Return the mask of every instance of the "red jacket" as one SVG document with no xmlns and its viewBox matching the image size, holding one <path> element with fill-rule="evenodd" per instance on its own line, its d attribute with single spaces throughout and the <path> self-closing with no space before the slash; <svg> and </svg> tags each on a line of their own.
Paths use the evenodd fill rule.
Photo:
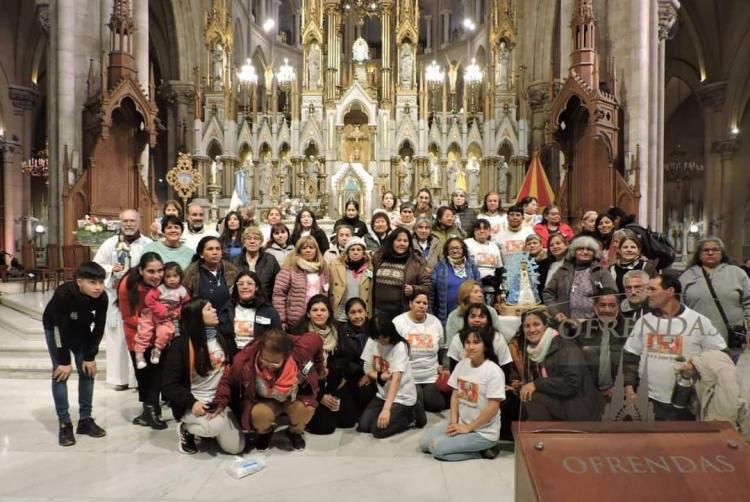
<svg viewBox="0 0 750 502">
<path fill-rule="evenodd" d="M 548 243 L 550 235 L 549 230 L 546 224 L 543 222 L 535 225 L 534 228 L 535 233 L 540 236 L 541 240 L 542 247 L 546 249 L 548 247 Z M 567 224 L 563 222 L 560 222 L 558 228 L 558 233 L 561 233 L 566 239 L 569 244 L 571 242 L 575 234 L 571 227 Z"/>
<path fill-rule="evenodd" d="M 263 338 L 258 338 L 234 356 L 231 366 L 226 367 L 216 392 L 213 402 L 221 409 L 229 406 L 234 390 L 240 401 L 242 430 L 251 430 L 251 410 L 260 397 L 256 395 L 256 362 Z M 301 401 L 307 406 L 317 407 L 318 383 L 325 369 L 322 340 L 317 333 L 306 333 L 302 335 L 292 335 L 294 345 L 291 355 L 301 370 L 309 361 L 313 361 L 313 367 L 305 377 L 310 386 L 305 388 L 304 393 L 298 393 L 296 399 Z"/>
<path fill-rule="evenodd" d="M 126 288 L 127 279 L 123 278 L 119 283 L 118 290 L 118 305 L 123 324 L 125 338 L 128 350 L 132 352 L 135 350 L 135 338 L 139 319 L 142 311 L 145 307 L 145 299 L 147 294 L 154 288 L 147 286 L 142 282 L 138 285 L 138 302 L 135 308 L 131 308 L 128 299 L 127 286 Z"/>
<path fill-rule="evenodd" d="M 289 328 L 296 326 L 305 317 L 307 290 L 307 272 L 298 267 L 292 268 L 285 265 L 276 277 L 273 292 L 272 304 L 280 316 L 282 324 Z M 320 273 L 321 289 L 320 293 L 329 296 L 329 273 L 327 268 Z"/>
</svg>

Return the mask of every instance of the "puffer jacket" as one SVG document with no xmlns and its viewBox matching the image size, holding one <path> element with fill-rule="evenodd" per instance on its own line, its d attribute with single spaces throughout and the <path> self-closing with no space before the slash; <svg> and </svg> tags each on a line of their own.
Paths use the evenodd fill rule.
<svg viewBox="0 0 750 502">
<path fill-rule="evenodd" d="M 330 284 L 331 304 L 333 313 L 337 312 L 346 293 L 347 285 L 347 268 L 345 262 L 345 256 L 341 256 L 329 264 L 330 276 Z M 366 257 L 367 267 L 361 274 L 359 280 L 359 296 L 366 304 L 368 313 L 372 316 L 372 285 L 373 281 L 372 264 L 370 260 Z"/>
<path fill-rule="evenodd" d="M 268 301 L 272 297 L 275 278 L 281 269 L 275 257 L 261 250 L 255 266 L 255 272 L 260 280 L 260 288 Z M 239 273 L 250 270 L 244 253 L 243 253 L 232 261 Z"/>
<path fill-rule="evenodd" d="M 465 205 L 460 208 L 456 208 L 452 203 L 449 207 L 453 210 L 460 224 L 460 228 L 464 231 L 466 237 L 473 237 L 473 233 L 474 227 L 478 218 L 476 210 L 473 209 Z"/>
<path fill-rule="evenodd" d="M 282 325 L 289 327 L 297 325 L 305 315 L 306 309 L 307 281 L 307 273 L 299 267 L 284 266 L 276 277 L 273 293 L 272 303 L 279 315 Z M 329 272 L 326 267 L 320 272 L 321 288 L 320 294 L 329 295 Z"/>
<path fill-rule="evenodd" d="M 750 321 L 750 279 L 739 267 L 725 263 L 721 263 L 709 274 L 709 278 L 731 326 L 742 325 Z M 679 278 L 682 285 L 682 300 L 690 308 L 708 317 L 714 326 L 726 341 L 727 337 L 727 327 L 720 314 L 706 282 L 700 265 L 694 265 L 687 269 Z"/>
<path fill-rule="evenodd" d="M 540 236 L 542 247 L 546 249 L 548 246 L 551 235 L 548 226 L 544 222 L 534 225 L 533 229 L 536 234 Z M 568 243 L 572 241 L 575 233 L 569 225 L 560 221 L 557 232 L 563 235 Z"/>
<path fill-rule="evenodd" d="M 570 315 L 570 307 L 569 302 L 575 268 L 575 264 L 570 261 L 565 261 L 561 267 L 556 271 L 543 291 L 543 302 L 547 307 L 550 313 L 553 317 L 559 313 L 564 313 L 568 318 Z M 608 270 L 595 261 L 590 265 L 591 271 L 591 279 L 593 291 L 603 288 L 617 289 L 614 279 Z"/>
<path fill-rule="evenodd" d="M 431 311 L 441 322 L 445 328 L 449 313 L 448 310 L 448 296 L 447 275 L 452 267 L 446 259 L 440 259 L 432 273 L 432 278 L 433 294 L 430 296 L 431 300 L 430 305 Z M 470 280 L 481 281 L 480 274 L 476 266 L 472 260 L 467 258 L 465 263 L 466 271 L 466 277 L 464 280 Z"/>
<path fill-rule="evenodd" d="M 263 339 L 257 339 L 237 354 L 234 358 L 231 365 L 226 368 L 220 382 L 213 402 L 221 409 L 230 406 L 233 396 L 241 402 L 241 425 L 243 430 L 251 430 L 251 410 L 258 400 L 256 392 L 256 361 Z M 294 346 L 290 355 L 301 369 L 309 362 L 313 361 L 313 367 L 306 376 L 307 385 L 300 386 L 296 399 L 302 402 L 307 406 L 318 407 L 317 397 L 319 389 L 319 381 L 324 373 L 324 362 L 322 341 L 319 335 L 314 333 L 306 333 L 299 336 L 292 336 Z"/>
</svg>

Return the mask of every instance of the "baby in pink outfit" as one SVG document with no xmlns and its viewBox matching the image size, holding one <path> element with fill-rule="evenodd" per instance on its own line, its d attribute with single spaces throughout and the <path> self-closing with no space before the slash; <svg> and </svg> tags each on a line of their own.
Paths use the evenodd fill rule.
<svg viewBox="0 0 750 502">
<path fill-rule="evenodd" d="M 164 265 L 164 276 L 163 283 L 150 291 L 145 298 L 145 307 L 142 312 L 139 321 L 135 341 L 135 356 L 137 369 L 144 369 L 147 365 L 144 354 L 149 347 L 154 347 L 151 352 L 150 362 L 155 365 L 160 361 L 161 352 L 174 336 L 176 331 L 175 322 L 179 319 L 182 306 L 188 303 L 190 299 L 187 289 L 180 284 L 183 279 L 183 272 L 180 266 L 174 262 L 170 262 Z"/>
</svg>

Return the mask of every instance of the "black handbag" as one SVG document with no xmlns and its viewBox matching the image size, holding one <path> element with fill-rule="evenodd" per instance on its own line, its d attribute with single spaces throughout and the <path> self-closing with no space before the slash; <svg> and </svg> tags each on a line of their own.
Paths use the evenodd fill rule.
<svg viewBox="0 0 750 502">
<path fill-rule="evenodd" d="M 702 269 L 703 274 L 713 299 L 725 325 L 727 329 L 727 344 L 730 349 L 735 349 L 742 348 L 745 344 L 747 340 L 747 331 L 745 325 L 730 325 L 729 321 L 714 289 L 711 281 L 705 269 Z"/>
</svg>

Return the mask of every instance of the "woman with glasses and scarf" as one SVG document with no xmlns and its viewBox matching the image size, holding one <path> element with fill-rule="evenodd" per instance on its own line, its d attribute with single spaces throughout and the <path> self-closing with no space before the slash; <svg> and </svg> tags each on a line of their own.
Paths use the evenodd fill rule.
<svg viewBox="0 0 750 502">
<path fill-rule="evenodd" d="M 481 281 L 481 276 L 476 266 L 469 256 L 467 246 L 462 239 L 454 237 L 447 240 L 443 248 L 444 258 L 439 261 L 432 273 L 432 284 L 433 290 L 431 300 L 431 311 L 441 322 L 445 326 L 449 315 L 458 305 L 457 299 L 459 290 L 462 283 L 468 280 Z"/>
</svg>

